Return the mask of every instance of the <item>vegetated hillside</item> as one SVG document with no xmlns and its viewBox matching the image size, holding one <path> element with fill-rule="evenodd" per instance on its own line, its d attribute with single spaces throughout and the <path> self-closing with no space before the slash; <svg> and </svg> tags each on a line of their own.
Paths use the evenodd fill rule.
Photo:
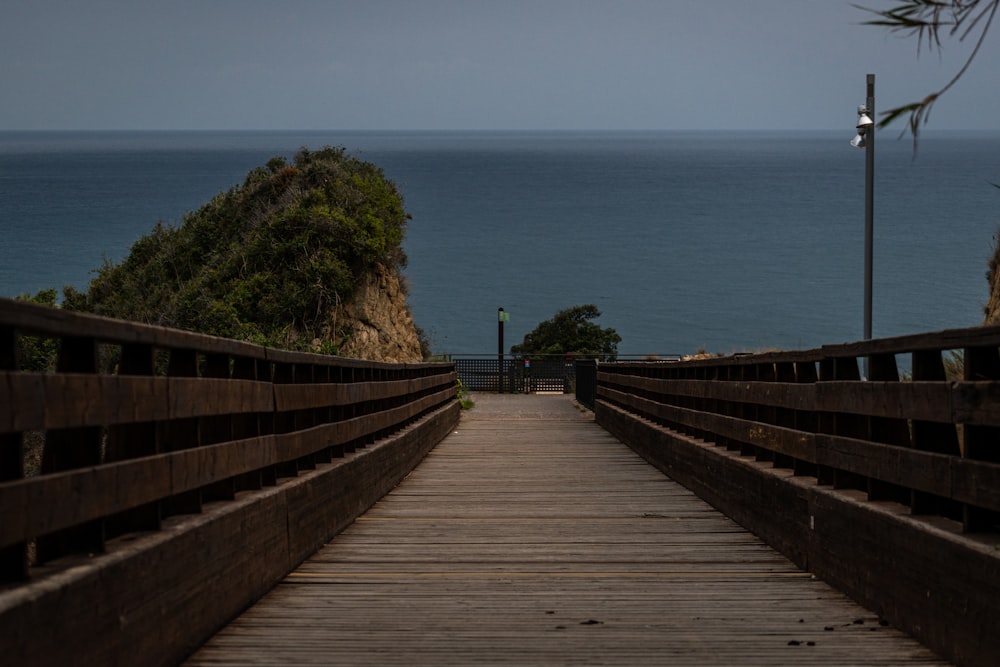
<svg viewBox="0 0 1000 667">
<path fill-rule="evenodd" d="M 407 218 L 399 192 L 376 166 L 347 155 L 342 148 L 327 148 L 312 152 L 302 148 L 291 164 L 279 157 L 250 172 L 243 183 L 217 196 L 200 209 L 186 215 L 177 227 L 160 224 L 133 245 L 128 256 L 119 264 L 105 263 L 85 293 L 67 290 L 63 304 L 67 308 L 152 324 L 181 328 L 283 348 L 316 351 L 378 360 L 419 361 L 421 341 L 405 301 L 405 288 L 399 273 L 407 260 L 401 246 Z"/>
</svg>

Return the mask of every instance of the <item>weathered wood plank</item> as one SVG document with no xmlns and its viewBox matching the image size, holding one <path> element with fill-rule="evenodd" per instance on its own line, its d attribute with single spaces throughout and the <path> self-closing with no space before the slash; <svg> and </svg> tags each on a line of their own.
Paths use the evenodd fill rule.
<svg viewBox="0 0 1000 667">
<path fill-rule="evenodd" d="M 642 460 L 558 396 L 476 396 L 477 405 L 404 482 L 190 658 L 187 665 L 298 664 L 349 665 L 589 664 L 721 664 L 759 665 L 848 664 L 944 664 L 929 651 L 809 575 Z"/>
<path fill-rule="evenodd" d="M 985 627 L 981 619 L 994 618 L 1000 572 L 1000 561 L 991 536 L 962 536 L 959 522 L 932 516 L 911 516 L 909 508 L 896 502 L 869 502 L 866 492 L 818 485 L 811 478 L 789 478 L 786 472 L 637 419 L 599 400 L 596 406 L 601 423 L 625 439 L 642 454 L 795 560 L 828 580 L 962 664 L 993 666 L 999 645 L 996 633 Z M 891 447 L 875 445 L 890 466 Z M 846 438 L 830 438 L 838 446 L 851 444 Z M 982 472 L 991 471 L 990 464 L 982 464 Z"/>
<path fill-rule="evenodd" d="M 458 421 L 458 405 L 453 401 L 404 430 L 360 452 L 270 488 L 238 495 L 234 501 L 206 503 L 203 514 L 165 518 L 162 530 L 108 541 L 108 553 L 95 558 L 84 555 L 64 557 L 35 572 L 39 580 L 0 591 L 0 654 L 5 665 L 175 665 L 224 622 L 259 597 L 296 564 L 308 556 L 392 486 Z M 174 456 L 198 455 L 197 451 L 183 451 Z"/>
<path fill-rule="evenodd" d="M 711 434 L 716 437 L 755 446 L 776 453 L 812 463 L 816 463 L 816 444 L 814 434 L 764 423 L 663 404 L 612 389 L 602 387 L 599 395 L 603 397 L 634 409 L 638 413 L 655 420 L 659 420 Z"/>
<path fill-rule="evenodd" d="M 914 419 L 946 423 L 953 421 L 987 425 L 1000 425 L 1000 409 L 996 408 L 1000 394 L 1000 382 L 957 382 L 952 385 L 942 382 L 881 382 L 829 381 L 807 384 L 756 381 L 678 380 L 598 372 L 599 382 L 669 396 L 749 404 L 787 409 L 830 412 L 899 419 Z"/>
<path fill-rule="evenodd" d="M 381 400 L 414 394 L 421 391 L 444 385 L 453 385 L 455 377 L 446 375 L 437 375 L 415 379 L 380 382 L 325 383 L 305 384 L 280 384 L 274 386 L 276 409 L 280 411 L 308 409 L 331 406 L 339 406 L 375 400 Z"/>
<path fill-rule="evenodd" d="M 0 545 L 6 546 L 21 539 L 30 539 L 66 527 L 101 518 L 204 486 L 209 483 L 272 465 L 278 460 L 273 435 L 194 448 L 20 480 L 0 485 L 0 506 L 12 511 L 11 519 L 0 522 Z M 78 502 L 50 502 L 51 498 L 77 498 Z"/>
<path fill-rule="evenodd" d="M 392 410 L 288 434 L 255 437 L 199 447 L 191 447 L 151 456 L 111 463 L 0 484 L 0 506 L 10 513 L 8 519 L 0 523 L 0 548 L 62 529 L 197 489 L 214 482 L 303 457 L 330 446 L 350 442 L 402 422 L 454 395 L 450 387 L 438 393 Z M 79 502 L 68 503 L 50 502 L 49 498 L 79 498 Z"/>
<path fill-rule="evenodd" d="M 0 298 L 0 319 L 5 325 L 26 333 L 57 337 L 69 334 L 112 342 L 148 344 L 163 348 L 179 349 L 188 348 L 202 351 L 261 359 L 265 357 L 265 348 L 253 344 L 175 329 L 141 324 L 81 313 L 4 298 Z"/>
<path fill-rule="evenodd" d="M 274 411 L 274 403 L 271 383 L 228 379 L 151 377 L 66 373 L 40 374 L 0 371 L 0 402 L 5 402 L 7 409 L 0 411 L 0 432 L 9 432 L 118 424 L 216 415 Z"/>
</svg>

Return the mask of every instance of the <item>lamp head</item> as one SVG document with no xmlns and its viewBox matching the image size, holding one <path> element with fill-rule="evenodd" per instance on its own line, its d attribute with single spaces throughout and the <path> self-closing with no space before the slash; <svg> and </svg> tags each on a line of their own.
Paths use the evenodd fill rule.
<svg viewBox="0 0 1000 667">
<path fill-rule="evenodd" d="M 864 135 L 864 130 L 859 127 L 859 132 L 850 142 L 851 146 L 858 148 L 866 148 L 866 143 Z"/>
<path fill-rule="evenodd" d="M 866 130 L 874 125 L 874 122 L 868 114 L 867 106 L 861 104 L 858 108 L 858 120 L 856 125 L 857 129 L 862 130 L 862 129 Z"/>
</svg>

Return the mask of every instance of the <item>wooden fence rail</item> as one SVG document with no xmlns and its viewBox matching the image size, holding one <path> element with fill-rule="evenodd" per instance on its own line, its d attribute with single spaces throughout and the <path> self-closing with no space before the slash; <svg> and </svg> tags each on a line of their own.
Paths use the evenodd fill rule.
<svg viewBox="0 0 1000 667">
<path fill-rule="evenodd" d="M 0 299 L 0 628 L 0 653 L 13 662 L 85 664 L 172 664 L 264 591 L 397 483 L 458 420 L 454 364 L 387 364 L 284 351 L 171 329 L 141 325 Z M 59 348 L 55 371 L 23 368 L 25 343 Z M 41 448 L 40 464 L 32 471 L 30 461 L 35 449 Z"/>
<path fill-rule="evenodd" d="M 809 351 L 748 355 L 674 363 L 598 364 L 596 412 L 598 421 L 666 472 L 792 558 L 960 664 L 994 665 L 1000 653 L 1000 406 L 1000 328 L 976 328 L 826 347 Z M 868 379 L 862 379 L 861 368 L 867 359 Z"/>
</svg>

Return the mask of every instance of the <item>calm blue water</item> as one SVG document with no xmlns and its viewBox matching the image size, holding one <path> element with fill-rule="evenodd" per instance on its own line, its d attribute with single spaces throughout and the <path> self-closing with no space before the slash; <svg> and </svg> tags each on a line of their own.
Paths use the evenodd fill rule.
<svg viewBox="0 0 1000 667">
<path fill-rule="evenodd" d="M 82 288 L 103 259 L 118 260 L 157 220 L 174 223 L 275 155 L 291 156 L 301 146 L 339 145 L 379 165 L 399 185 L 412 218 L 405 241 L 413 316 L 431 337 L 433 350 L 444 353 L 496 353 L 496 308 L 508 310 L 507 347 L 562 308 L 593 302 L 604 312 L 598 323 L 620 332 L 622 354 L 675 353 L 809 347 L 861 339 L 863 315 L 864 152 L 849 147 L 850 129 L 844 132 L 778 133 L 216 133 L 0 133 L 0 297 L 70 284 Z M 985 272 L 1000 218 L 1000 168 L 1000 134 L 926 134 L 914 162 L 909 141 L 886 131 L 876 145 L 875 214 L 874 335 L 878 337 L 979 324 L 988 294 Z"/>
</svg>

